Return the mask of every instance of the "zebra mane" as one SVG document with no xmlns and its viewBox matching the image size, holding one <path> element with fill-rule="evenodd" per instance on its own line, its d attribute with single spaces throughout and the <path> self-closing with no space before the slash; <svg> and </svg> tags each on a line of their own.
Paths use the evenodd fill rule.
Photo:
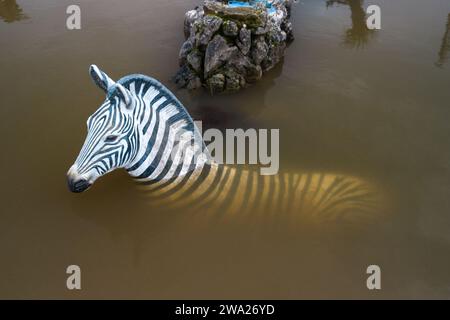
<svg viewBox="0 0 450 320">
<path fill-rule="evenodd" d="M 192 131 L 197 141 L 202 141 L 203 148 L 205 148 L 205 145 L 201 136 L 201 135 L 192 118 L 184 106 L 169 89 L 157 80 L 151 77 L 145 75 L 139 74 L 132 74 L 127 76 L 123 77 L 117 81 L 119 83 L 129 90 L 130 90 L 130 85 L 134 82 L 134 93 L 140 96 L 144 96 L 147 91 L 152 87 L 153 87 L 159 91 L 159 97 L 163 96 L 177 109 L 178 113 L 177 118 L 185 120 L 187 124 L 183 130 Z"/>
</svg>

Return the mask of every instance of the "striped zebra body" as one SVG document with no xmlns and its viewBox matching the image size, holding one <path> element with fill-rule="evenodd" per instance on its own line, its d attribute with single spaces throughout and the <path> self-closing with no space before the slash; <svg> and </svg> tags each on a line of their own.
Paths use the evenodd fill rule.
<svg viewBox="0 0 450 320">
<path fill-rule="evenodd" d="M 215 164 L 210 158 L 195 124 L 183 106 L 171 92 L 156 80 L 142 75 L 133 75 L 125 77 L 115 82 L 95 66 L 91 66 L 90 73 L 94 81 L 106 94 L 106 100 L 101 106 L 87 121 L 88 134 L 80 154 L 68 173 L 69 188 L 74 192 L 82 192 L 89 188 L 99 177 L 117 168 L 124 168 L 138 183 L 155 205 L 212 213 L 249 215 L 253 212 L 261 212 L 293 214 L 307 213 L 324 219 L 338 216 L 343 217 L 354 212 L 367 213 L 376 208 L 376 192 L 372 186 L 359 178 L 340 175 L 308 172 L 291 174 L 285 173 L 272 176 L 262 176 L 259 170 L 241 166 L 237 167 Z"/>
<path fill-rule="evenodd" d="M 140 188 L 154 206 L 187 210 L 212 215 L 220 214 L 224 215 L 248 217 L 255 213 L 261 213 L 277 215 L 287 215 L 295 219 L 302 215 L 313 216 L 320 221 L 327 220 L 354 220 L 356 215 L 363 219 L 370 218 L 379 209 L 380 197 L 374 186 L 359 178 L 344 175 L 325 173 L 281 173 L 276 175 L 266 176 L 261 175 L 258 168 L 253 168 L 212 164 L 204 166 L 185 175 L 169 181 L 163 181 L 152 183 L 140 183 Z"/>
</svg>

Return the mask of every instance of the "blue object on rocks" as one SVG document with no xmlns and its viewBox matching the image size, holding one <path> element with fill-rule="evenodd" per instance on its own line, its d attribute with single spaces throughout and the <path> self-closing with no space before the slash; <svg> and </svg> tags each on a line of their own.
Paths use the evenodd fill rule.
<svg viewBox="0 0 450 320">
<path fill-rule="evenodd" d="M 275 12 L 276 10 L 268 0 L 251 0 L 247 2 L 248 1 L 238 1 L 231 0 L 228 2 L 228 6 L 231 7 L 252 7 L 256 5 L 257 3 L 261 3 L 265 4 L 269 14 Z"/>
</svg>

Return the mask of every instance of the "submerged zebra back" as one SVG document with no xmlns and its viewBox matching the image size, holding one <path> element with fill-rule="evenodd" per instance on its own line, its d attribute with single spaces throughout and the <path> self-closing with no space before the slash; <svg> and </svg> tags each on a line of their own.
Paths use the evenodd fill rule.
<svg viewBox="0 0 450 320">
<path fill-rule="evenodd" d="M 380 213 L 382 200 L 380 195 L 375 186 L 362 179 L 345 175 L 309 172 L 299 173 L 282 173 L 270 176 L 261 176 L 259 170 L 250 168 L 216 165 L 209 165 L 193 172 L 186 176 L 162 182 L 140 184 L 140 188 L 145 191 L 144 194 L 154 206 L 181 209 L 205 216 L 238 219 L 257 219 L 261 216 L 280 218 L 284 217 L 290 220 L 308 220 L 323 221 L 348 220 L 372 218 Z"/>
</svg>

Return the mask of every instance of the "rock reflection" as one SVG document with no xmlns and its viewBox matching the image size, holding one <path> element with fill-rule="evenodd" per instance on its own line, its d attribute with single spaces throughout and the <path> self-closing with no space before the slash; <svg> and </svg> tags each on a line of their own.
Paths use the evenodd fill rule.
<svg viewBox="0 0 450 320">
<path fill-rule="evenodd" d="M 193 119 L 202 121 L 205 130 L 209 128 L 216 128 L 222 130 L 235 127 L 254 127 L 258 125 L 252 122 L 256 115 L 260 115 L 267 106 L 266 99 L 267 93 L 276 85 L 277 79 L 283 74 L 284 57 L 274 68 L 267 72 L 259 82 L 252 85 L 247 88 L 247 93 L 239 92 L 232 94 L 224 94 L 220 95 L 220 99 L 205 92 L 189 92 L 183 100 L 188 101 Z M 186 94 L 180 91 L 178 94 Z M 246 108 L 242 108 L 244 104 Z"/>
<path fill-rule="evenodd" d="M 7 23 L 12 23 L 18 21 L 23 20 L 28 18 L 23 12 L 21 7 L 16 3 L 16 0 L 0 0 L 0 19 L 6 22 Z"/>
</svg>

